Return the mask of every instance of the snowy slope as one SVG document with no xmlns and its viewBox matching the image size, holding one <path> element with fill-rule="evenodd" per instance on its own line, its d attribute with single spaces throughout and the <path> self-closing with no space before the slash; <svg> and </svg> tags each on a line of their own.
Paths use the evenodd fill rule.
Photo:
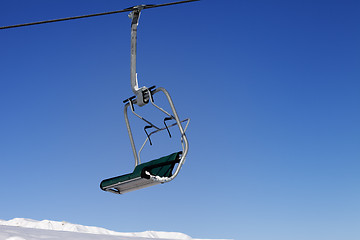
<svg viewBox="0 0 360 240">
<path fill-rule="evenodd" d="M 16 218 L 8 221 L 0 220 L 0 240 L 38 240 L 42 239 L 63 240 L 127 240 L 154 240 L 158 239 L 165 240 L 196 240 L 187 235 L 182 233 L 166 232 L 149 231 L 137 233 L 122 233 L 108 230 L 103 228 L 86 226 L 64 222 L 60 222 L 47 220 L 39 221 L 21 218 Z"/>
</svg>

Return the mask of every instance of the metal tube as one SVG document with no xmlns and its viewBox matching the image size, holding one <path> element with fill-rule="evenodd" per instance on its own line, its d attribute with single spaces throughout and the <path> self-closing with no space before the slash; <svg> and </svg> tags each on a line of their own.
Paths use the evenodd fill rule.
<svg viewBox="0 0 360 240">
<path fill-rule="evenodd" d="M 132 149 L 135 161 L 135 168 L 139 163 L 139 159 L 137 153 L 136 148 L 133 137 L 129 121 L 128 116 L 127 110 L 130 104 L 128 102 L 124 107 L 124 116 L 128 133 L 129 136 Z"/>
<path fill-rule="evenodd" d="M 132 20 L 131 27 L 131 59 L 130 74 L 131 86 L 132 90 L 136 96 L 138 90 L 139 90 L 137 78 L 136 67 L 137 46 L 137 28 L 139 21 L 140 14 L 140 10 L 136 9 L 129 14 L 129 16 Z"/>
</svg>

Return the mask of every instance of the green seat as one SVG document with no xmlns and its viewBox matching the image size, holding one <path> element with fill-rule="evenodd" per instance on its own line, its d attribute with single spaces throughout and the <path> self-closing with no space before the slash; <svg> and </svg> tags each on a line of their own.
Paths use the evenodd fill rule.
<svg viewBox="0 0 360 240">
<path fill-rule="evenodd" d="M 134 171 L 131 173 L 103 180 L 100 185 L 100 187 L 102 190 L 120 194 L 131 191 L 158 184 L 162 183 L 160 182 L 151 180 L 149 175 L 145 172 L 151 173 L 149 174 L 160 177 L 172 177 L 172 172 L 176 163 L 179 163 L 180 159 L 180 154 L 183 152 L 177 152 L 167 156 L 141 164 L 135 167 Z"/>
</svg>

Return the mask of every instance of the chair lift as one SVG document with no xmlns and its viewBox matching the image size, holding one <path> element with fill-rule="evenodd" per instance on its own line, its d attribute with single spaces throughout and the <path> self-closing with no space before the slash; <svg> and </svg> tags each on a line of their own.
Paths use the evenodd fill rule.
<svg viewBox="0 0 360 240">
<path fill-rule="evenodd" d="M 188 152 L 188 141 L 185 132 L 190 121 L 190 119 L 180 120 L 172 100 L 167 90 L 161 87 L 157 88 L 154 86 L 148 88 L 144 86 L 139 88 L 138 83 L 136 69 L 136 57 L 137 29 L 141 10 L 149 6 L 153 7 L 158 5 L 142 5 L 133 7 L 133 11 L 128 15 L 131 20 L 131 69 L 130 74 L 131 86 L 134 96 L 124 100 L 124 115 L 127 129 L 135 161 L 135 168 L 133 172 L 123 175 L 103 180 L 99 186 L 102 190 L 118 194 L 122 194 L 128 192 L 159 184 L 171 181 L 177 176 L 184 162 Z M 141 163 L 140 154 L 147 142 L 151 144 L 151 135 L 162 131 L 167 130 L 170 136 L 169 128 L 177 126 L 180 131 L 182 150 L 160 158 L 143 163 Z M 148 125 L 144 127 L 146 138 L 138 153 L 137 152 L 128 117 L 128 107 L 134 115 L 142 120 Z M 164 127 L 159 127 L 149 121 L 135 112 L 135 105 L 142 107 L 148 104 L 149 103 L 159 110 L 165 115 L 164 122 Z M 154 103 L 154 95 L 160 92 L 163 93 L 168 101 L 171 109 L 171 114 Z M 177 122 L 170 125 L 165 124 L 170 120 L 174 120 Z M 148 134 L 147 130 L 151 128 L 155 129 Z M 186 122 L 185 128 L 181 125 Z M 191 1 L 183 1 L 177 3 L 189 2 Z"/>
</svg>

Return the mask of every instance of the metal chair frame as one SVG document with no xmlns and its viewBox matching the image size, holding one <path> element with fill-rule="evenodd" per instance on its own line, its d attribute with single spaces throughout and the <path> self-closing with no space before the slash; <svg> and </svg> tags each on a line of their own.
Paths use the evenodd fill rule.
<svg viewBox="0 0 360 240">
<path fill-rule="evenodd" d="M 130 141 L 135 161 L 135 166 L 141 163 L 140 154 L 146 143 L 150 138 L 151 135 L 158 132 L 177 125 L 180 132 L 183 151 L 180 161 L 175 171 L 171 177 L 167 178 L 162 178 L 160 179 L 155 176 L 149 176 L 154 181 L 167 182 L 173 180 L 178 174 L 185 161 L 188 151 L 189 146 L 187 136 L 186 138 L 185 132 L 191 119 L 180 120 L 170 95 L 166 89 L 161 87 L 154 89 L 155 87 L 148 88 L 144 86 L 139 88 L 138 83 L 136 68 L 137 42 L 137 30 L 141 11 L 144 7 L 142 5 L 134 7 L 133 11 L 129 14 L 129 18 L 132 20 L 131 25 L 131 54 L 130 77 L 131 88 L 135 96 L 125 100 L 124 113 L 125 120 Z M 168 119 L 173 119 L 177 122 L 164 128 L 157 127 L 157 126 L 135 112 L 134 104 L 135 104 L 141 107 L 147 105 L 149 102 L 159 110 L 168 116 Z M 147 123 L 151 127 L 156 129 L 148 135 L 138 153 L 137 151 L 130 125 L 128 114 L 128 108 L 130 107 L 132 113 L 139 118 Z M 166 111 L 154 103 L 153 95 L 161 91 L 166 97 L 169 103 L 172 113 Z M 181 122 L 187 122 L 187 123 L 184 129 Z"/>
</svg>

